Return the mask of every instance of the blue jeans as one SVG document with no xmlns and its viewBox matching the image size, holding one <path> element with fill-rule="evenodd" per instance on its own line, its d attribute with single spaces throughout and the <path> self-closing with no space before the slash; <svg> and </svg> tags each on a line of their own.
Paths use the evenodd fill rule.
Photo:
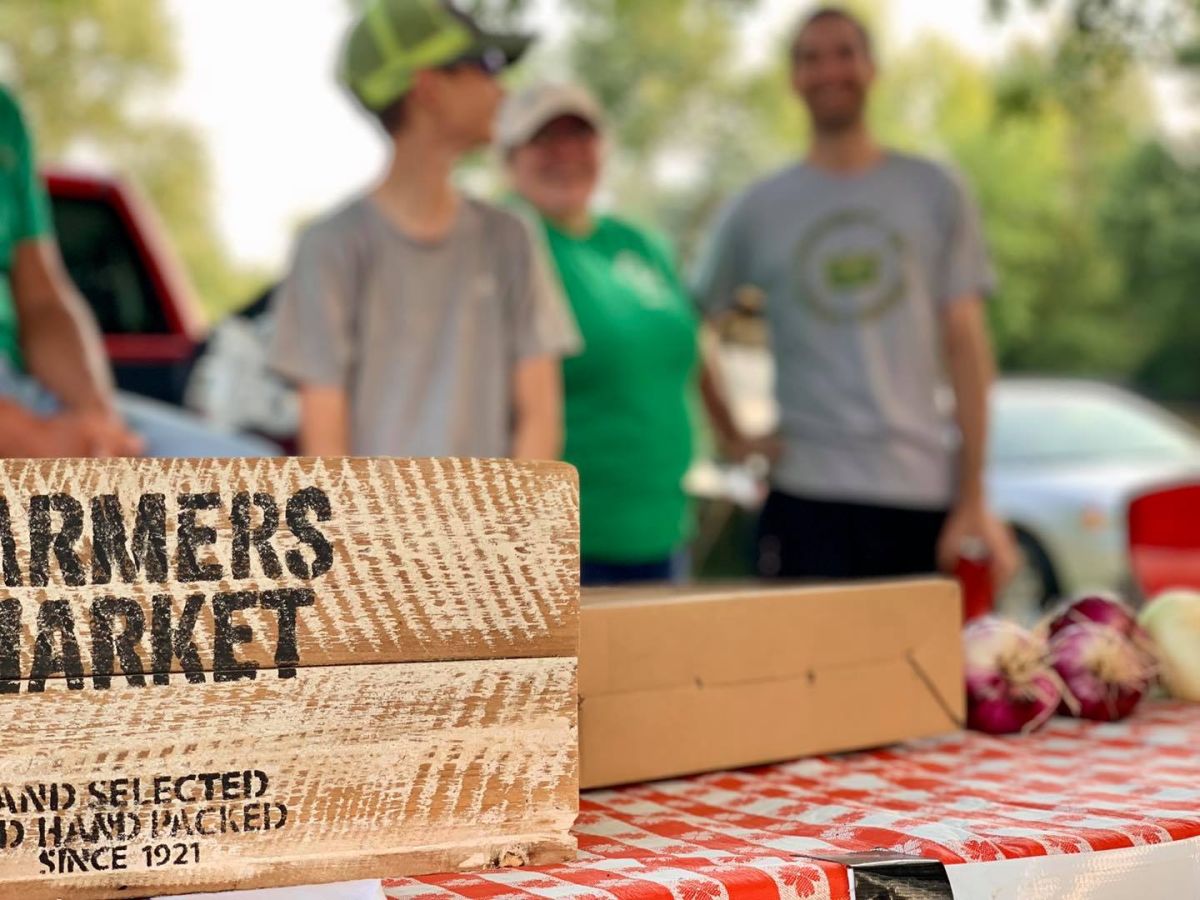
<svg viewBox="0 0 1200 900">
<path fill-rule="evenodd" d="M 581 561 L 581 585 L 587 587 L 609 586 L 656 582 L 679 584 L 687 581 L 690 576 L 691 556 L 687 550 L 681 550 L 672 555 L 660 560 L 637 564 L 613 563 L 585 559 Z"/>
<path fill-rule="evenodd" d="M 276 445 L 258 437 L 230 432 L 206 423 L 197 417 L 162 403 L 133 395 L 122 393 L 117 395 L 117 408 L 127 426 L 145 442 L 145 455 L 149 457 L 253 457 L 276 456 L 280 451 Z M 0 359 L 0 396 L 14 401 L 36 415 L 50 416 L 62 411 L 58 399 L 33 378 L 16 371 L 6 360 Z"/>
</svg>

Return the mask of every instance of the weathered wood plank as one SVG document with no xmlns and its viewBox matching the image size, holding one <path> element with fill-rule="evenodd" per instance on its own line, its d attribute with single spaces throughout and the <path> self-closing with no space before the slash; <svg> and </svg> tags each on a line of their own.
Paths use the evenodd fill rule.
<svg viewBox="0 0 1200 900">
<path fill-rule="evenodd" d="M 578 504 L 574 471 L 564 465 L 462 460 L 340 460 L 0 461 L 0 896 L 86 898 L 276 885 L 451 868 L 556 861 L 571 853 L 569 829 L 577 809 Z"/>
<path fill-rule="evenodd" d="M 560 464 L 470 460 L 280 459 L 272 460 L 0 461 L 0 692 L 13 675 L 30 678 L 39 633 L 55 651 L 66 637 L 77 640 L 83 675 L 94 672 L 97 643 L 114 661 L 100 668 L 126 674 L 118 642 L 122 635 L 144 633 L 130 645 L 143 672 L 182 667 L 166 640 L 166 627 L 178 628 L 194 595 L 194 669 L 220 668 L 215 645 L 226 638 L 226 665 L 266 668 L 416 660 L 573 656 L 577 646 L 578 505 L 574 470 Z M 289 600 L 263 594 L 281 587 L 313 593 L 292 598 L 297 650 L 277 658 Z M 155 636 L 167 659 L 156 666 Z M 49 678 L 71 674 L 60 666 Z"/>
<path fill-rule="evenodd" d="M 46 692 L 0 699 L 0 896 L 94 898 L 170 892 L 176 893 L 560 860 L 572 852 L 569 830 L 578 807 L 575 659 L 548 658 L 302 668 L 292 680 L 173 685 L 159 690 L 115 684 L 110 691 L 70 691 L 51 681 Z M 112 866 L 114 847 L 127 866 L 121 871 L 58 873 L 59 867 L 92 862 Z M 166 865 L 154 866 L 164 852 L 155 847 L 170 847 Z"/>
</svg>

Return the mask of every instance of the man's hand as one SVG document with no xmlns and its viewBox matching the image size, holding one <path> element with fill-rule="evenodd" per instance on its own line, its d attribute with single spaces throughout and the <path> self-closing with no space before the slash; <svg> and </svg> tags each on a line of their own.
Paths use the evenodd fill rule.
<svg viewBox="0 0 1200 900">
<path fill-rule="evenodd" d="M 707 324 L 700 333 L 700 384 L 701 394 L 720 456 L 729 462 L 743 463 L 756 457 L 764 461 L 768 467 L 776 462 L 782 454 L 784 447 L 782 437 L 776 432 L 765 435 L 750 437 L 743 432 L 730 406 L 720 367 L 716 331 Z"/>
<path fill-rule="evenodd" d="M 33 419 L 27 427 L 19 448 L 21 454 L 30 458 L 104 458 L 137 456 L 143 451 L 142 440 L 127 430 L 121 421 L 102 416 L 65 413 L 50 417 Z"/>
<path fill-rule="evenodd" d="M 968 539 L 981 539 L 987 547 L 992 580 L 996 590 L 1000 591 L 1010 582 L 1021 566 L 1021 554 L 1011 528 L 997 517 L 984 504 L 962 503 L 952 510 L 942 530 L 937 547 L 937 559 L 939 567 L 944 573 L 954 573 L 963 544 Z"/>
<path fill-rule="evenodd" d="M 776 433 L 753 437 L 748 437 L 739 433 L 731 435 L 718 435 L 718 448 L 722 457 L 732 462 L 742 463 L 753 457 L 760 457 L 769 464 L 775 463 L 783 453 L 783 439 Z"/>
<path fill-rule="evenodd" d="M 39 459 L 60 458 L 85 458 L 91 455 L 91 442 L 78 422 L 70 415 L 58 415 L 50 418 L 38 419 L 27 428 L 24 438 L 20 443 L 15 452 L 22 456 Z"/>
<path fill-rule="evenodd" d="M 959 457 L 958 503 L 951 512 L 938 542 L 937 557 L 939 568 L 946 572 L 954 572 L 965 539 L 978 538 L 985 543 L 989 555 L 992 579 L 997 591 L 1005 587 L 1020 567 L 1020 553 L 1011 529 L 991 513 L 987 506 L 984 475 L 988 432 L 988 393 L 994 380 L 995 370 L 982 299 L 974 294 L 953 299 L 942 312 L 942 323 L 948 370 L 956 401 L 956 418 L 962 440 Z"/>
</svg>

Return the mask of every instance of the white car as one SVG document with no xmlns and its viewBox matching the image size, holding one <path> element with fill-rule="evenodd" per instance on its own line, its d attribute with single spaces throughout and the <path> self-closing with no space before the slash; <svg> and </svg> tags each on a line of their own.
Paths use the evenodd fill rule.
<svg viewBox="0 0 1200 900">
<path fill-rule="evenodd" d="M 993 391 L 988 488 L 997 513 L 1013 524 L 1026 557 L 1026 566 L 1001 599 L 1001 611 L 1031 618 L 1055 598 L 1091 588 L 1130 591 L 1126 521 L 1128 501 L 1153 485 L 1200 478 L 1200 433 L 1163 409 L 1128 391 L 1088 380 L 1001 379 Z"/>
</svg>

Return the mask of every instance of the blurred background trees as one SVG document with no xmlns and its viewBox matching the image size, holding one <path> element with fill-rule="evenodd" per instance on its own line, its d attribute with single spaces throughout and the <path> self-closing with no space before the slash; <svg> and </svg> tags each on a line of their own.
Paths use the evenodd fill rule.
<svg viewBox="0 0 1200 900">
<path fill-rule="evenodd" d="M 29 117 L 42 160 L 52 160 L 74 151 L 103 160 L 106 165 L 130 177 L 149 195 L 208 309 L 216 316 L 247 301 L 264 274 L 235 267 L 216 227 L 212 170 L 201 133 L 187 123 L 150 113 L 145 97 L 168 86 L 179 70 L 179 60 L 173 24 L 161 0 L 13 0 L 0 3 L 0 81 L 12 87 Z"/>
<path fill-rule="evenodd" d="M 1200 63 L 1200 0 L 986 0 L 999 28 L 1005 18 L 1041 9 L 1047 24 L 1043 40 L 1012 46 L 997 58 L 979 59 L 943 39 L 926 38 L 893 51 L 887 33 L 880 33 L 882 79 L 872 113 L 879 131 L 892 144 L 949 160 L 966 174 L 980 201 L 1001 287 L 990 308 L 1000 360 L 1006 370 L 1092 375 L 1125 381 L 1166 400 L 1200 403 L 1200 163 L 1194 142 L 1168 139 L 1149 84 L 1153 76 L 1169 71 L 1185 77 Z M 753 0 L 560 0 L 553 6 L 565 24 L 553 48 L 537 57 L 541 74 L 578 78 L 591 86 L 611 113 L 612 163 L 606 198 L 615 207 L 658 228 L 672 239 L 685 262 L 693 258 L 715 213 L 741 186 L 802 153 L 807 125 L 787 89 L 784 29 L 761 36 L 765 3 Z M 20 92 L 50 158 L 73 145 L 94 146 L 122 170 L 134 173 L 155 202 L 210 308 L 218 313 L 251 297 L 256 275 L 234 267 L 215 227 L 211 173 L 201 137 L 185 123 L 147 114 L 143 95 L 169 82 L 178 66 L 172 24 L 160 0 L 49 0 L 0 3 L 0 76 Z M 493 21 L 516 22 L 536 12 L 533 0 L 475 0 L 474 6 Z M 884 0 L 851 4 L 873 22 L 883 21 Z"/>
</svg>

